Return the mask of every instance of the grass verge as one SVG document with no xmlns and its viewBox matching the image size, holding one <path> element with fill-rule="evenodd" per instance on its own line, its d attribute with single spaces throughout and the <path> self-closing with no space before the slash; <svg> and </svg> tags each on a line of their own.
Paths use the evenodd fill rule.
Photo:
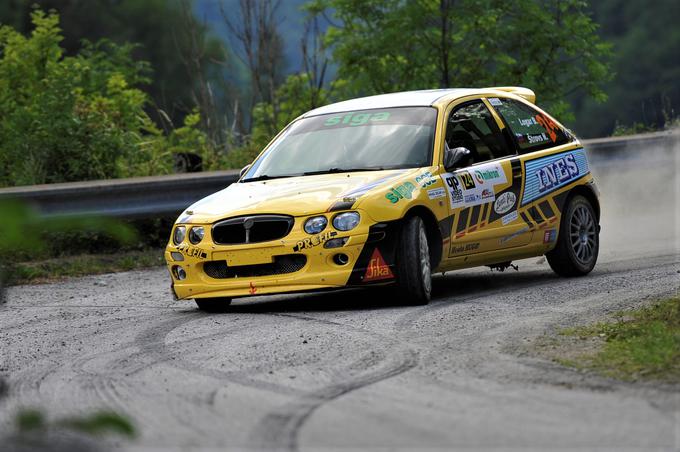
<svg viewBox="0 0 680 452">
<path fill-rule="evenodd" d="M 39 261 L 14 263 L 7 277 L 6 285 L 12 285 L 31 283 L 39 283 L 52 281 L 67 277 L 72 277 L 126 271 L 164 265 L 163 251 L 159 249 L 147 249 L 143 250 L 128 251 L 114 254 L 83 254 Z"/>
<path fill-rule="evenodd" d="M 554 359 L 564 365 L 597 371 L 606 376 L 628 381 L 645 380 L 656 380 L 673 383 L 680 383 L 680 296 L 659 301 L 650 306 L 615 314 L 614 322 L 602 322 L 592 325 L 562 330 L 559 334 L 568 340 L 576 338 L 584 344 L 584 352 L 570 353 Z"/>
</svg>

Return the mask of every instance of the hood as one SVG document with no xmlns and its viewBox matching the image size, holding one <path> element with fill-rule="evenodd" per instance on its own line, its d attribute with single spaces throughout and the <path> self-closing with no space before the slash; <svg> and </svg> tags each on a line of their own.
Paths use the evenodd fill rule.
<svg viewBox="0 0 680 452">
<path fill-rule="evenodd" d="M 208 223 L 227 217 L 258 213 L 277 213 L 298 216 L 305 216 L 328 211 L 334 205 L 338 206 L 345 205 L 344 209 L 349 209 L 354 202 L 344 198 L 355 198 L 359 202 L 361 197 L 372 190 L 393 182 L 398 178 L 417 171 L 417 169 L 393 170 L 328 174 L 283 178 L 256 182 L 236 183 L 191 205 L 180 217 L 180 222 Z"/>
</svg>

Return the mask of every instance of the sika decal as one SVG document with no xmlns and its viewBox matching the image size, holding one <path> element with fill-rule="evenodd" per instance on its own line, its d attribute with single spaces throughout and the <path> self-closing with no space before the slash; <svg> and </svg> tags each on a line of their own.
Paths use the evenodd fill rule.
<svg viewBox="0 0 680 452">
<path fill-rule="evenodd" d="M 515 210 L 502 217 L 501 220 L 503 225 L 506 225 L 517 220 L 518 216 L 518 214 L 516 210 Z"/>
<path fill-rule="evenodd" d="M 490 163 L 476 166 L 470 169 L 451 174 L 447 173 L 442 176 L 449 193 L 451 209 L 456 208 L 473 206 L 482 204 L 495 200 L 495 186 L 507 182 L 506 176 L 500 164 L 496 163 Z"/>
<path fill-rule="evenodd" d="M 400 200 L 405 198 L 408 199 L 412 199 L 412 193 L 416 190 L 416 186 L 410 182 L 405 182 L 405 183 L 396 187 L 391 189 L 384 197 L 392 203 L 396 203 Z"/>
<path fill-rule="evenodd" d="M 557 235 L 557 230 L 555 229 L 549 229 L 551 230 L 547 230 L 544 232 L 543 243 L 546 244 L 551 243 L 556 241 Z"/>
<path fill-rule="evenodd" d="M 513 192 L 505 192 L 497 198 L 494 204 L 494 210 L 497 214 L 502 215 L 506 213 L 512 209 L 515 205 L 517 197 Z"/>
<path fill-rule="evenodd" d="M 185 244 L 180 244 L 177 248 L 177 250 L 187 257 L 193 257 L 201 259 L 207 259 L 207 252 L 199 248 L 190 246 Z"/>
<path fill-rule="evenodd" d="M 585 152 L 582 148 L 576 150 L 548 156 L 524 162 L 526 177 L 524 187 L 524 192 L 521 204 L 523 206 L 552 192 L 588 174 L 589 168 Z"/>
<path fill-rule="evenodd" d="M 446 196 L 446 190 L 443 188 L 438 188 L 434 189 L 431 189 L 427 191 L 427 192 L 429 199 L 436 199 L 441 198 Z"/>
<path fill-rule="evenodd" d="M 368 282 L 389 279 L 393 279 L 394 276 L 388 265 L 385 262 L 378 248 L 375 248 L 370 260 L 363 279 L 364 282 Z"/>
<path fill-rule="evenodd" d="M 527 232 L 531 229 L 527 226 L 507 236 L 501 238 L 499 241 L 500 244 L 504 244 L 506 242 L 516 238 L 523 234 Z"/>
<path fill-rule="evenodd" d="M 297 242 L 293 249 L 294 252 L 299 252 L 304 249 L 308 249 L 322 244 L 339 234 L 335 231 L 328 231 L 321 234 L 304 239 Z"/>
<path fill-rule="evenodd" d="M 474 243 L 470 243 L 462 245 L 452 245 L 451 249 L 450 254 L 458 254 L 465 253 L 477 250 L 480 245 L 479 241 Z"/>
</svg>

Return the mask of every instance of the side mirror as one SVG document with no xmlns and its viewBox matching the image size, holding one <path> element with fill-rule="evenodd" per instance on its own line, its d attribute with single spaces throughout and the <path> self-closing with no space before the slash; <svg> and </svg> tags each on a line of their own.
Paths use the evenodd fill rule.
<svg viewBox="0 0 680 452">
<path fill-rule="evenodd" d="M 444 162 L 444 166 L 447 171 L 453 170 L 459 167 L 467 166 L 471 157 L 471 151 L 464 147 L 458 147 L 451 149 L 447 147 L 445 149 Z"/>
<path fill-rule="evenodd" d="M 241 169 L 239 174 L 239 178 L 242 178 L 247 172 L 250 169 L 251 165 L 252 164 L 249 164 L 247 165 Z"/>
</svg>

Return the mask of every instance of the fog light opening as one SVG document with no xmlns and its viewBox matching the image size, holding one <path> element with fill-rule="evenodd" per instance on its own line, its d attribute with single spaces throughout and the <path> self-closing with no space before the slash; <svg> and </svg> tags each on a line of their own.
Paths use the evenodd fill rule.
<svg viewBox="0 0 680 452">
<path fill-rule="evenodd" d="M 176 279 L 181 280 L 187 279 L 186 278 L 186 273 L 184 269 L 180 266 L 172 266 L 172 271 Z"/>
<path fill-rule="evenodd" d="M 342 253 L 338 253 L 333 256 L 333 260 L 335 264 L 344 266 L 344 265 L 348 264 L 349 260 L 349 258 L 346 254 Z"/>
<path fill-rule="evenodd" d="M 348 237 L 344 237 L 342 238 L 338 238 L 329 240 L 325 242 L 324 247 L 328 249 L 337 248 L 344 246 L 348 239 Z"/>
</svg>

